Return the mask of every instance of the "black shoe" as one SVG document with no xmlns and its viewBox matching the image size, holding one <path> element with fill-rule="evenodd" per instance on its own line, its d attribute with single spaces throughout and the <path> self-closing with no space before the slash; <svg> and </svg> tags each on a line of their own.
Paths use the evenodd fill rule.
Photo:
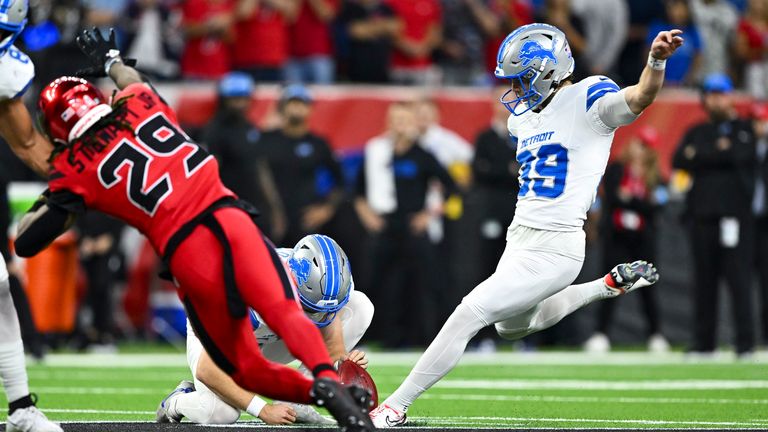
<svg viewBox="0 0 768 432">
<path fill-rule="evenodd" d="M 336 381 L 326 378 L 317 378 L 314 383 L 310 394 L 317 406 L 326 408 L 337 421 L 342 432 L 370 432 L 374 431 L 374 427 L 367 413 L 359 404 L 363 404 L 367 402 L 359 398 L 359 394 L 355 389 L 355 393 L 358 397 L 357 400 L 352 397 L 349 390 Z"/>
<path fill-rule="evenodd" d="M 357 385 L 352 384 L 347 386 L 346 387 L 350 395 L 355 402 L 364 412 L 364 413 L 368 414 L 373 407 L 373 403 L 372 396 L 371 392 Z"/>
</svg>

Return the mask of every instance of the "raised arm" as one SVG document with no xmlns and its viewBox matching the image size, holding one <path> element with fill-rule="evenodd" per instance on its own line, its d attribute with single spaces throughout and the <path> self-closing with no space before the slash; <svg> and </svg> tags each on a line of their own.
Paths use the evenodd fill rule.
<svg viewBox="0 0 768 432">
<path fill-rule="evenodd" d="M 78 75 L 87 75 L 96 77 L 103 76 L 109 76 L 121 90 L 134 83 L 140 83 L 145 81 L 139 72 L 132 67 L 136 61 L 132 59 L 123 59 L 118 48 L 116 43 L 114 29 L 110 29 L 108 39 L 104 39 L 101 33 L 98 29 L 94 28 L 91 30 L 84 30 L 77 38 L 77 43 L 82 52 L 89 58 L 92 68 L 79 72 Z"/>
<path fill-rule="evenodd" d="M 683 44 L 682 31 L 677 29 L 660 32 L 653 41 L 647 64 L 642 73 L 638 84 L 625 88 L 624 95 L 627 103 L 632 113 L 638 115 L 654 101 L 658 93 L 663 86 L 666 60 Z"/>
</svg>

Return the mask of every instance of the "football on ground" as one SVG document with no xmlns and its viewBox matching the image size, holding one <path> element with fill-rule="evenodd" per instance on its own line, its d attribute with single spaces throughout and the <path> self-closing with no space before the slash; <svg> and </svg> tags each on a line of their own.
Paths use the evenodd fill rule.
<svg viewBox="0 0 768 432">
<path fill-rule="evenodd" d="M 342 385 L 357 385 L 371 392 L 373 405 L 372 409 L 378 406 L 378 393 L 375 382 L 369 373 L 355 362 L 348 360 L 344 360 L 339 364 L 338 371 Z"/>
</svg>

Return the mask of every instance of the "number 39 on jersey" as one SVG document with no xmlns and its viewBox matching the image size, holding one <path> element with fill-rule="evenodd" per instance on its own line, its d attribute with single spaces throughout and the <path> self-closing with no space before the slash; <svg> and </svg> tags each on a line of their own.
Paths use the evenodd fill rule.
<svg viewBox="0 0 768 432">
<path fill-rule="evenodd" d="M 531 196 L 553 199 L 562 195 L 565 190 L 568 167 L 568 151 L 564 146 L 558 143 L 547 143 L 537 148 L 520 151 L 517 156 L 517 160 L 521 164 L 520 173 L 520 186 L 519 197 Z"/>
</svg>

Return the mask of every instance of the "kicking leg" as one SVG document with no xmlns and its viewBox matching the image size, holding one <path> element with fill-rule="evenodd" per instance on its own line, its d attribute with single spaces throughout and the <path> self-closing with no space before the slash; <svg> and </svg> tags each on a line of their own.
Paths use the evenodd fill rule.
<svg viewBox="0 0 768 432">
<path fill-rule="evenodd" d="M 405 411 L 419 396 L 443 377 L 457 364 L 469 341 L 481 328 L 512 316 L 520 315 L 573 281 L 581 268 L 582 260 L 552 253 L 517 249 L 514 243 L 510 241 L 495 273 L 466 296 L 447 321 L 437 336 L 419 360 L 404 382 L 372 415 L 376 427 L 394 426 L 405 423 Z"/>
</svg>

